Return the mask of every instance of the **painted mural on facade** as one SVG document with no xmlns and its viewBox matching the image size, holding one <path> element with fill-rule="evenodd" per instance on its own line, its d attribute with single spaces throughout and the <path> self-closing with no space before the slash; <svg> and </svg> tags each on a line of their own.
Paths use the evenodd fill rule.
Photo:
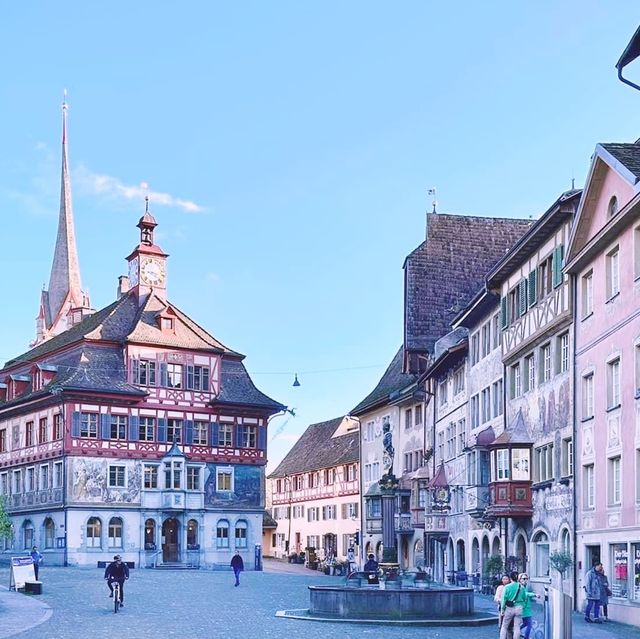
<svg viewBox="0 0 640 639">
<path fill-rule="evenodd" d="M 125 487 L 110 487 L 108 482 L 109 464 L 108 460 L 101 460 L 76 458 L 71 461 L 71 489 L 72 499 L 77 502 L 112 503 L 136 503 L 140 501 L 141 479 L 141 463 L 126 463 Z"/>
<path fill-rule="evenodd" d="M 220 507 L 238 506 L 254 508 L 262 506 L 261 501 L 262 468 L 254 466 L 234 466 L 233 491 L 216 491 L 217 485 L 216 481 L 218 464 L 207 464 L 208 475 L 205 482 L 205 506 Z M 228 469 L 229 465 L 219 465 L 223 469 Z"/>
</svg>

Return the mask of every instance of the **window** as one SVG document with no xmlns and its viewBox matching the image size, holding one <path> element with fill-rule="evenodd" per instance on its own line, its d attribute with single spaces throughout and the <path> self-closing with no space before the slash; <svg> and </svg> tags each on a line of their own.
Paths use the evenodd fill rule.
<svg viewBox="0 0 640 639">
<path fill-rule="evenodd" d="M 448 401 L 448 384 L 446 379 L 440 382 L 438 386 L 439 405 L 442 406 L 446 405 Z"/>
<path fill-rule="evenodd" d="M 247 548 L 248 541 L 247 540 L 247 533 L 248 527 L 246 522 L 241 520 L 236 523 L 235 528 L 235 548 Z"/>
<path fill-rule="evenodd" d="M 119 465 L 109 465 L 109 487 L 125 487 L 125 466 Z"/>
<path fill-rule="evenodd" d="M 218 447 L 232 447 L 232 437 L 233 425 L 229 424 L 221 423 L 218 429 Z"/>
<path fill-rule="evenodd" d="M 150 417 L 139 417 L 139 430 L 138 437 L 139 441 L 154 441 L 155 418 Z"/>
<path fill-rule="evenodd" d="M 640 276 L 640 226 L 634 229 L 634 235 L 633 239 L 634 247 L 634 279 L 638 279 Z"/>
<path fill-rule="evenodd" d="M 573 476 L 573 442 L 572 438 L 567 438 L 562 440 L 562 476 L 564 477 Z"/>
<path fill-rule="evenodd" d="M 187 490 L 193 490 L 197 491 L 200 490 L 200 468 L 198 467 L 187 466 L 186 472 Z"/>
<path fill-rule="evenodd" d="M 480 422 L 479 420 L 480 410 L 480 396 L 477 394 L 471 397 L 470 413 L 471 419 L 471 425 L 472 429 L 478 427 Z"/>
<path fill-rule="evenodd" d="M 23 541 L 25 549 L 31 549 L 34 544 L 34 532 L 35 532 L 33 524 L 30 520 L 26 520 L 23 525 Z"/>
<path fill-rule="evenodd" d="M 7 432 L 6 428 L 0 430 L 0 453 L 5 452 L 7 452 Z"/>
<path fill-rule="evenodd" d="M 187 524 L 187 549 L 198 549 L 198 523 L 195 519 L 190 519 Z"/>
<path fill-rule="evenodd" d="M 307 508 L 307 521 L 309 522 L 318 521 L 320 518 L 320 509 L 317 507 L 313 508 Z"/>
<path fill-rule="evenodd" d="M 80 417 L 80 436 L 90 438 L 97 438 L 97 429 L 98 415 L 94 413 L 82 413 Z"/>
<path fill-rule="evenodd" d="M 606 286 L 607 300 L 611 299 L 618 294 L 620 289 L 619 284 L 619 247 L 616 247 L 606 255 Z"/>
<path fill-rule="evenodd" d="M 349 502 L 351 503 L 342 504 L 342 519 L 354 519 L 358 517 L 359 511 L 359 506 L 358 502 Z"/>
<path fill-rule="evenodd" d="M 509 462 L 509 449 L 497 449 L 496 452 L 496 480 L 508 480 L 510 475 Z"/>
<path fill-rule="evenodd" d="M 44 530 L 45 534 L 44 537 L 45 540 L 44 545 L 45 549 L 53 549 L 54 545 L 55 535 L 55 524 L 51 518 L 47 518 L 44 523 Z"/>
<path fill-rule="evenodd" d="M 621 460 L 620 456 L 609 458 L 608 463 L 609 495 L 609 503 L 612 505 L 619 505 L 621 502 Z"/>
<path fill-rule="evenodd" d="M 413 416 L 412 409 L 406 409 L 405 412 L 405 429 L 409 429 L 412 428 L 413 424 Z"/>
<path fill-rule="evenodd" d="M 535 449 L 536 469 L 536 481 L 541 482 L 550 480 L 554 478 L 553 449 L 553 444 L 548 444 Z"/>
<path fill-rule="evenodd" d="M 373 441 L 375 436 L 375 425 L 373 421 L 369 421 L 366 425 L 366 441 Z"/>
<path fill-rule="evenodd" d="M 464 418 L 460 420 L 459 419 L 457 433 L 458 431 L 458 452 L 461 453 L 464 449 L 466 445 L 466 421 Z M 416 464 L 416 468 L 417 467 L 422 464 L 422 454 L 420 450 L 420 456 L 419 458 L 420 464 Z"/>
<path fill-rule="evenodd" d="M 356 464 L 349 464 L 344 467 L 344 476 L 346 481 L 354 481 L 357 479 L 356 468 Z"/>
<path fill-rule="evenodd" d="M 90 548 L 99 548 L 102 546 L 101 539 L 101 520 L 95 517 L 91 517 L 87 522 L 86 529 L 86 546 Z"/>
<path fill-rule="evenodd" d="M 18 494 L 22 493 L 22 470 L 17 470 L 13 472 L 13 494 Z"/>
<path fill-rule="evenodd" d="M 535 575 L 539 577 L 549 576 L 549 542 L 548 537 L 545 533 L 541 532 L 534 536 L 532 541 L 534 546 L 535 562 L 534 567 Z"/>
<path fill-rule="evenodd" d="M 42 444 L 43 443 L 47 442 L 48 437 L 47 439 L 48 422 L 46 417 L 39 419 L 38 442 Z"/>
<path fill-rule="evenodd" d="M 493 349 L 499 348 L 501 339 L 500 322 L 500 317 L 497 313 L 493 318 L 492 322 L 492 326 L 493 336 L 492 345 Z"/>
<path fill-rule="evenodd" d="M 493 397 L 493 418 L 497 417 L 503 414 L 503 381 L 504 380 L 500 379 L 493 383 L 492 387 Z"/>
<path fill-rule="evenodd" d="M 464 391 L 465 387 L 465 374 L 464 367 L 460 367 L 454 372 L 453 377 L 453 392 L 455 396 Z"/>
<path fill-rule="evenodd" d="M 181 436 L 182 428 L 182 420 L 176 419 L 167 419 L 167 441 L 180 443 L 182 440 Z"/>
<path fill-rule="evenodd" d="M 328 486 L 333 484 L 335 482 L 336 476 L 336 472 L 335 468 L 329 468 L 324 470 L 324 484 Z"/>
<path fill-rule="evenodd" d="M 591 419 L 594 415 L 594 374 L 592 372 L 582 377 L 582 420 Z"/>
<path fill-rule="evenodd" d="M 207 435 L 209 423 L 205 421 L 195 421 L 193 429 L 193 444 L 198 445 L 207 445 Z"/>
<path fill-rule="evenodd" d="M 335 505 L 328 505 L 322 507 L 322 520 L 334 520 L 337 518 L 336 515 L 337 510 Z"/>
<path fill-rule="evenodd" d="M 210 386 L 209 380 L 210 378 L 210 372 L 208 367 L 187 365 L 186 370 L 186 388 L 201 391 L 210 391 Z"/>
<path fill-rule="evenodd" d="M 620 396 L 620 359 L 617 358 L 607 363 L 607 408 L 611 409 L 619 406 L 621 401 Z"/>
<path fill-rule="evenodd" d="M 8 495 L 9 493 L 9 482 L 8 473 L 4 472 L 0 474 L 0 494 L 4 495 Z"/>
<path fill-rule="evenodd" d="M 305 506 L 303 505 L 294 505 L 293 508 L 293 518 L 296 519 L 304 518 L 305 512 Z"/>
<path fill-rule="evenodd" d="M 39 479 L 39 489 L 44 491 L 49 489 L 49 465 L 45 464 L 40 466 Z"/>
<path fill-rule="evenodd" d="M 486 322 L 481 329 L 481 357 L 484 358 L 490 353 L 491 349 L 491 322 Z"/>
<path fill-rule="evenodd" d="M 613 597 L 626 598 L 629 584 L 629 562 L 628 547 L 627 543 L 616 543 L 610 545 L 610 556 L 612 569 L 609 582 Z M 634 570 L 634 578 L 638 571 L 638 567 L 636 563 Z M 637 586 L 634 584 L 634 590 L 637 594 Z M 634 544 L 634 548 L 638 548 L 638 544 Z"/>
<path fill-rule="evenodd" d="M 173 328 L 173 318 L 163 317 L 161 319 L 161 329 L 164 330 L 172 330 Z"/>
<path fill-rule="evenodd" d="M 229 548 L 229 525 L 228 521 L 224 520 L 220 520 L 217 524 L 216 531 L 216 548 Z"/>
<path fill-rule="evenodd" d="M 490 387 L 487 387 L 481 391 L 482 409 L 482 422 L 485 423 L 491 419 L 491 406 Z"/>
<path fill-rule="evenodd" d="M 108 544 L 110 548 L 122 548 L 123 532 L 123 523 L 121 518 L 114 517 L 110 519 L 108 526 Z"/>
<path fill-rule="evenodd" d="M 53 415 L 53 434 L 52 436 L 54 440 L 62 439 L 62 416 L 59 412 Z"/>
<path fill-rule="evenodd" d="M 25 490 L 27 492 L 33 492 L 35 489 L 35 469 L 32 467 L 26 469 L 26 473 Z"/>
<path fill-rule="evenodd" d="M 609 202 L 607 211 L 608 217 L 609 218 L 611 218 L 615 216 L 618 212 L 618 201 L 616 195 L 612 196 Z"/>
<path fill-rule="evenodd" d="M 254 425 L 250 425 L 244 424 L 239 427 L 240 431 L 240 440 L 238 443 L 238 447 L 251 448 L 257 448 L 257 427 Z"/>
<path fill-rule="evenodd" d="M 146 386 L 156 386 L 156 362 L 147 360 L 133 360 L 133 383 L 136 384 Z"/>
<path fill-rule="evenodd" d="M 535 389 L 535 376 L 536 372 L 535 363 L 535 358 L 534 353 L 524 358 L 524 370 L 525 388 L 525 392 Z"/>
<path fill-rule="evenodd" d="M 25 428 L 25 447 L 29 447 L 34 445 L 34 421 L 27 421 Z"/>
<path fill-rule="evenodd" d="M 552 291 L 552 256 L 550 256 L 538 265 L 538 275 L 537 279 L 538 289 L 538 299 L 542 299 L 549 293 Z"/>
<path fill-rule="evenodd" d="M 314 488 L 318 486 L 319 482 L 319 474 L 316 472 L 312 472 L 308 474 L 308 487 L 310 488 Z"/>
<path fill-rule="evenodd" d="M 164 463 L 165 485 L 165 489 L 169 490 L 172 489 L 182 489 L 182 461 L 168 461 Z"/>
<path fill-rule="evenodd" d="M 110 439 L 122 440 L 126 439 L 127 416 L 111 415 L 110 418 Z"/>
<path fill-rule="evenodd" d="M 557 366 L 557 370 L 558 374 L 567 372 L 569 369 L 569 333 L 564 333 L 557 338 L 557 357 L 558 361 Z"/>
<path fill-rule="evenodd" d="M 178 364 L 167 364 L 167 383 L 168 387 L 175 388 L 182 388 L 182 365 Z"/>
<path fill-rule="evenodd" d="M 54 462 L 54 488 L 58 488 L 62 487 L 63 483 L 63 462 Z"/>
<path fill-rule="evenodd" d="M 217 492 L 227 492 L 232 491 L 233 479 L 233 472 L 231 468 L 225 469 L 218 468 L 217 473 L 216 488 Z"/>
<path fill-rule="evenodd" d="M 446 456 L 448 460 L 456 455 L 456 427 L 455 423 L 450 423 L 446 428 Z"/>
<path fill-rule="evenodd" d="M 381 498 L 373 498 L 367 501 L 368 518 L 382 518 Z"/>
<path fill-rule="evenodd" d="M 422 406 L 420 405 L 416 405 L 414 409 L 414 426 L 418 426 L 422 424 Z"/>
<path fill-rule="evenodd" d="M 522 393 L 520 364 L 518 363 L 511 366 L 511 399 L 519 397 Z"/>
<path fill-rule="evenodd" d="M 438 458 L 441 460 L 445 459 L 444 458 L 445 436 L 445 433 L 442 431 L 438 433 Z"/>
<path fill-rule="evenodd" d="M 591 270 L 581 278 L 581 296 L 582 318 L 586 318 L 593 313 L 593 271 Z"/>
<path fill-rule="evenodd" d="M 541 373 L 541 381 L 544 382 L 550 381 L 552 372 L 551 345 L 547 343 L 541 347 L 541 364 L 542 368 Z"/>
<path fill-rule="evenodd" d="M 298 491 L 304 489 L 304 479 L 302 475 L 295 475 L 293 479 L 293 484 L 294 490 Z"/>
<path fill-rule="evenodd" d="M 519 285 L 509 292 L 508 297 L 509 323 L 512 324 L 516 322 L 519 318 Z"/>
<path fill-rule="evenodd" d="M 157 465 L 152 465 L 144 464 L 144 489 L 158 489 L 158 469 Z"/>
<path fill-rule="evenodd" d="M 479 359 L 480 359 L 479 354 L 479 333 L 475 332 L 471 337 L 470 351 L 471 367 L 478 363 Z"/>
<path fill-rule="evenodd" d="M 530 451 L 527 449 L 512 449 L 512 479 L 518 481 L 528 481 L 531 479 L 530 472 Z"/>
</svg>

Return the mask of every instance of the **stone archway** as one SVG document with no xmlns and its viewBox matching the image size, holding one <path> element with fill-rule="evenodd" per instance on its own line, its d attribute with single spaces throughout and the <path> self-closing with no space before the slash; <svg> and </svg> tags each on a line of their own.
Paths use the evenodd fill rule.
<svg viewBox="0 0 640 639">
<path fill-rule="evenodd" d="M 172 517 L 165 520 L 162 526 L 162 544 L 163 562 L 167 563 L 178 562 L 180 555 L 179 537 L 180 531 L 180 524 L 178 520 Z"/>
</svg>

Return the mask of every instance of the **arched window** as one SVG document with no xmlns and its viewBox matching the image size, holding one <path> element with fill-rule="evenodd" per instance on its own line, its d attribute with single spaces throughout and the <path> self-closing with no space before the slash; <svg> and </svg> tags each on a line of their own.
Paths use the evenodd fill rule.
<svg viewBox="0 0 640 639">
<path fill-rule="evenodd" d="M 560 540 L 560 551 L 567 554 L 571 554 L 571 543 L 569 529 L 565 528 L 561 531 Z"/>
<path fill-rule="evenodd" d="M 198 541 L 198 523 L 195 519 L 188 520 L 187 529 L 187 549 L 197 549 Z"/>
<path fill-rule="evenodd" d="M 532 540 L 532 545 L 535 551 L 535 560 L 534 571 L 535 576 L 549 576 L 549 540 L 547 534 L 541 531 L 541 532 L 536 533 Z"/>
<path fill-rule="evenodd" d="M 31 520 L 26 520 L 23 524 L 23 539 L 24 545 L 22 546 L 26 549 L 31 549 L 34 544 L 34 526 Z"/>
<path fill-rule="evenodd" d="M 229 525 L 228 521 L 224 520 L 219 520 L 216 531 L 216 548 L 229 548 Z"/>
<path fill-rule="evenodd" d="M 613 217 L 617 214 L 618 210 L 618 201 L 616 196 L 612 196 L 609 202 L 608 207 L 608 218 L 612 218 Z"/>
<path fill-rule="evenodd" d="M 235 528 L 235 548 L 247 548 L 247 523 L 243 520 L 241 520 L 236 523 Z"/>
<path fill-rule="evenodd" d="M 44 549 L 50 549 L 54 548 L 55 538 L 55 524 L 51 518 L 46 518 L 44 522 Z"/>
<path fill-rule="evenodd" d="M 156 524 L 155 520 L 151 519 L 147 519 L 145 522 L 145 550 L 155 550 L 156 546 L 155 544 L 156 534 Z"/>
<path fill-rule="evenodd" d="M 88 519 L 86 526 L 86 546 L 92 548 L 101 548 L 102 545 L 101 540 L 101 520 L 95 516 Z"/>
<path fill-rule="evenodd" d="M 114 517 L 110 519 L 108 527 L 108 543 L 110 548 L 123 548 L 123 523 L 121 518 L 117 517 Z"/>
</svg>

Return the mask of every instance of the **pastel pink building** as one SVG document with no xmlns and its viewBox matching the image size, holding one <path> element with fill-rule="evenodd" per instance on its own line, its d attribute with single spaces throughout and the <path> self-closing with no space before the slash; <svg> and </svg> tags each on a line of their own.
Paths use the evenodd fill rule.
<svg viewBox="0 0 640 639">
<path fill-rule="evenodd" d="M 576 502 L 576 567 L 578 607 L 584 597 L 583 585 L 586 572 L 596 558 L 603 562 L 612 593 L 609 608 L 610 618 L 640 625 L 640 452 L 640 171 L 640 144 L 599 144 L 596 148 L 568 247 L 565 271 L 573 275 L 574 289 L 575 354 Z"/>
</svg>

